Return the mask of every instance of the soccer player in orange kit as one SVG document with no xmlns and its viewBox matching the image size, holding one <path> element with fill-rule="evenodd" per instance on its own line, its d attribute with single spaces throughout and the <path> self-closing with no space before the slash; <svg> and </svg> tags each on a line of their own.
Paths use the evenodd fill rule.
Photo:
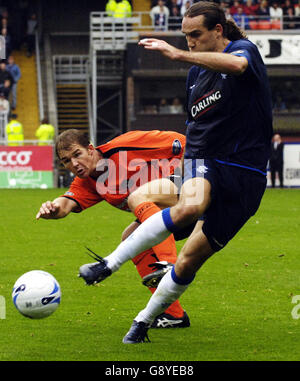
<svg viewBox="0 0 300 381">
<path fill-rule="evenodd" d="M 100 202 L 105 201 L 121 210 L 130 211 L 127 202 L 127 198 L 132 191 L 137 190 L 137 200 L 133 211 L 137 219 L 125 229 L 122 235 L 122 239 L 127 238 L 136 227 L 158 211 L 165 208 L 176 204 L 178 192 L 176 185 L 170 179 L 174 176 L 174 171 L 180 170 L 181 160 L 185 145 L 185 137 L 181 134 L 171 131 L 131 131 L 117 137 L 102 145 L 95 147 L 91 144 L 86 134 L 74 129 L 69 129 L 58 136 L 56 143 L 56 152 L 63 165 L 76 176 L 67 192 L 54 200 L 43 203 L 35 218 L 56 219 L 65 217 L 71 212 L 78 213 Z M 176 263 L 177 254 L 174 236 L 170 235 L 165 241 L 154 247 L 139 254 L 133 261 L 142 279 L 157 270 L 162 271 L 161 263 Z M 160 315 L 152 324 L 152 328 L 186 327 L 190 325 L 188 316 L 177 300 Z M 144 192 L 138 192 L 139 188 L 144 190 L 150 180 L 156 180 L 160 190 L 154 193 Z M 152 293 L 155 291 L 152 280 L 147 285 Z M 169 192 L 162 192 L 162 185 L 168 186 Z"/>
</svg>

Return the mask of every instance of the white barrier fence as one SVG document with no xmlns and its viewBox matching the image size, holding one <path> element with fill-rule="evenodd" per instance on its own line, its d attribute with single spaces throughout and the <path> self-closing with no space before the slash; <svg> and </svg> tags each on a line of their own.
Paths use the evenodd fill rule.
<svg viewBox="0 0 300 381">
<path fill-rule="evenodd" d="M 290 144 L 285 144 L 284 147 L 284 184 L 285 186 L 294 187 L 299 187 L 300 185 L 300 143 L 292 143 Z"/>
</svg>

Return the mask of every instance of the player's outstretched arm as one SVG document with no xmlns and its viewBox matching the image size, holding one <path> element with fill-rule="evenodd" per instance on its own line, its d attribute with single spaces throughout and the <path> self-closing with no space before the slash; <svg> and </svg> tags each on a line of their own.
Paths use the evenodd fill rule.
<svg viewBox="0 0 300 381">
<path fill-rule="evenodd" d="M 209 70 L 229 74 L 240 75 L 247 69 L 248 63 L 247 58 L 220 52 L 192 52 L 178 49 L 162 40 L 147 38 L 139 41 L 138 45 L 143 46 L 147 50 L 153 50 L 158 51 L 171 60 L 182 61 L 197 65 Z"/>
<path fill-rule="evenodd" d="M 68 198 L 64 197 L 58 197 L 58 198 L 52 201 L 47 201 L 41 205 L 41 206 L 36 216 L 37 220 L 41 218 L 46 219 L 57 219 L 62 218 L 66 216 L 76 208 L 77 206 L 76 202 Z"/>
<path fill-rule="evenodd" d="M 157 39 L 149 38 L 145 39 L 143 39 L 138 42 L 138 45 L 142 46 L 147 50 L 153 50 L 160 51 L 163 55 L 172 60 L 177 60 L 180 54 L 181 50 L 180 50 L 169 44 L 166 41 Z"/>
</svg>

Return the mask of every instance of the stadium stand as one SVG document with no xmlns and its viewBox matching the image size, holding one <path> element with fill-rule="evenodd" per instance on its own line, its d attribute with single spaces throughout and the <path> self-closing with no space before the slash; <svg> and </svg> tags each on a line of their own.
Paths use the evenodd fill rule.
<svg viewBox="0 0 300 381">
<path fill-rule="evenodd" d="M 83 130 L 88 133 L 89 129 L 89 123 L 87 109 L 88 109 L 87 98 L 86 86 L 81 84 L 59 84 L 56 86 L 57 102 L 57 113 L 58 119 L 59 133 L 67 129 L 72 128 Z"/>
<path fill-rule="evenodd" d="M 15 61 L 19 66 L 22 72 L 22 76 L 19 82 L 17 90 L 17 97 L 18 101 L 17 106 L 15 111 L 18 116 L 19 120 L 22 121 L 24 132 L 24 139 L 31 140 L 35 140 L 35 133 L 36 129 L 39 124 L 38 94 L 37 87 L 37 75 L 35 59 L 35 55 L 28 57 L 26 56 L 25 51 L 15 51 L 14 53 Z"/>
<path fill-rule="evenodd" d="M 21 68 L 22 76 L 18 86 L 18 104 L 16 112 L 24 127 L 25 139 L 34 139 L 34 134 L 43 116 L 47 116 L 50 122 L 56 129 L 56 134 L 67 128 L 74 127 L 83 129 L 89 133 L 92 141 L 99 144 L 127 130 L 159 128 L 184 132 L 185 113 L 171 114 L 158 112 L 161 98 L 165 98 L 168 104 L 177 96 L 183 104 L 185 97 L 185 79 L 189 65 L 180 63 L 170 62 L 159 55 L 155 55 L 138 48 L 136 43 L 140 38 L 155 37 L 162 38 L 182 49 L 186 49 L 186 42 L 180 31 L 181 21 L 180 10 L 184 2 L 177 0 L 171 0 L 164 2 L 170 11 L 170 19 L 166 21 L 166 31 L 155 31 L 150 15 L 150 11 L 158 2 L 154 0 L 132 0 L 132 17 L 125 22 L 111 22 L 105 13 L 105 2 L 90 1 L 86 4 L 77 0 L 53 0 L 50 8 L 45 2 L 36 2 L 36 8 L 22 14 L 25 28 L 28 14 L 36 12 L 38 20 L 38 52 L 27 58 L 24 42 L 16 41 L 21 32 L 12 32 L 12 39 L 17 48 L 13 52 L 16 62 Z M 294 3 L 289 0 L 277 3 L 282 12 L 282 16 L 271 16 L 270 7 L 274 2 L 265 3 L 265 14 L 258 14 L 259 4 L 254 0 L 246 1 L 220 1 L 221 6 L 227 10 L 227 18 L 233 18 L 237 15 L 236 22 L 245 28 L 250 38 L 260 46 L 267 61 L 267 67 L 274 98 L 274 130 L 280 132 L 284 140 L 298 139 L 300 135 L 300 115 L 298 106 L 300 102 L 300 58 L 297 52 L 298 46 L 300 8 L 299 1 Z M 279 60 L 283 53 L 290 52 L 290 56 L 284 60 Z M 179 13 L 172 21 L 174 7 L 178 7 Z M 8 6 L 8 12 L 3 19 L 13 19 Z M 291 19 L 293 23 L 293 30 L 286 26 L 291 24 Z"/>
</svg>

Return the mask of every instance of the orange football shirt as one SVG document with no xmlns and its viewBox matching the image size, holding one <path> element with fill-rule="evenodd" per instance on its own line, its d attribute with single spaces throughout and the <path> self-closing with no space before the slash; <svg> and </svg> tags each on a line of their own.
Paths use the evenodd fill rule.
<svg viewBox="0 0 300 381">
<path fill-rule="evenodd" d="M 103 159 L 98 162 L 99 176 L 97 179 L 90 177 L 82 179 L 76 176 L 69 189 L 63 196 L 74 200 L 78 204 L 77 213 L 96 204 L 104 200 L 110 204 L 120 209 L 129 211 L 127 200 L 128 195 L 138 187 L 151 180 L 170 176 L 180 164 L 180 160 L 184 150 L 185 144 L 185 136 L 179 133 L 172 131 L 165 131 L 154 130 L 150 131 L 131 131 L 121 135 L 102 145 L 95 148 L 103 154 Z"/>
</svg>

